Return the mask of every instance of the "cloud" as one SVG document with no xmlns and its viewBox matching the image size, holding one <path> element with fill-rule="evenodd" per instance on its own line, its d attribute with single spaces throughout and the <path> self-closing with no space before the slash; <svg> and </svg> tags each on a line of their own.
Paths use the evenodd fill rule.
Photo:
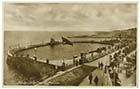
<svg viewBox="0 0 140 89">
<path fill-rule="evenodd" d="M 82 28 L 87 28 L 84 30 L 93 30 L 93 31 L 100 30 L 114 30 L 123 28 L 136 27 L 137 25 L 137 4 L 135 3 L 90 3 L 92 4 L 86 3 L 68 3 L 42 3 L 4 3 L 4 28 L 5 30 L 10 29 L 12 30 L 21 28 L 22 29 L 24 30 L 24 28 L 29 29 L 45 29 L 49 30 L 49 29 L 53 30 L 57 28 L 59 29 L 68 30 L 78 29 L 83 30 L 85 29 Z"/>
</svg>

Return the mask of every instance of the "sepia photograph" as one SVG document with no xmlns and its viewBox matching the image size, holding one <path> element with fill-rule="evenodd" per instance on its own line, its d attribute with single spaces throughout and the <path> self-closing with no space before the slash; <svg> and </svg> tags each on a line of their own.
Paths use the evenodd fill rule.
<svg viewBox="0 0 140 89">
<path fill-rule="evenodd" d="M 137 13 L 137 3 L 132 2 L 130 3 L 92 3 L 25 3 L 3 2 L 3 35 L 4 33 L 3 42 L 4 47 L 3 50 L 3 86 L 110 86 L 136 86 L 137 82 Z"/>
</svg>

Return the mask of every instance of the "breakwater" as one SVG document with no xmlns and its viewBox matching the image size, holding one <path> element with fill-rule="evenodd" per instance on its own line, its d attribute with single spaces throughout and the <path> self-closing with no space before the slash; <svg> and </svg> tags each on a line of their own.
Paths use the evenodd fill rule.
<svg viewBox="0 0 140 89">
<path fill-rule="evenodd" d="M 67 44 L 59 41 L 55 41 L 54 43 L 49 42 L 37 44 L 29 45 L 26 47 L 20 47 L 20 49 L 16 50 L 15 48 L 13 49 L 17 51 L 16 52 L 16 53 L 22 51 L 29 49 L 31 49 L 45 46 L 53 46 L 63 44 Z M 72 41 L 70 42 L 75 44 L 78 43 L 90 43 L 101 44 L 110 45 L 114 45 L 114 43 L 118 43 L 120 41 L 116 40 L 111 40 L 97 41 L 92 40 L 88 41 Z"/>
</svg>

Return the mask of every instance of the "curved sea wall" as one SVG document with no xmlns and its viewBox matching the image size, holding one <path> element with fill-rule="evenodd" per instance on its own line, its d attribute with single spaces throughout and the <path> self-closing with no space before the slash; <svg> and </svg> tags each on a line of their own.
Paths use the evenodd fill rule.
<svg viewBox="0 0 140 89">
<path fill-rule="evenodd" d="M 29 57 L 29 55 L 26 56 L 18 55 L 18 53 L 24 50 L 26 50 L 36 47 L 37 45 L 34 46 L 32 46 L 20 48 L 14 48 L 8 51 L 7 63 L 9 67 L 10 68 L 11 68 L 22 74 L 26 77 L 30 78 L 34 80 L 39 80 L 44 77 L 49 77 L 53 75 L 57 72 L 56 67 L 55 65 L 47 63 L 46 61 L 46 63 L 38 61 L 35 58 Z M 39 44 L 38 46 L 40 46 Z"/>
</svg>

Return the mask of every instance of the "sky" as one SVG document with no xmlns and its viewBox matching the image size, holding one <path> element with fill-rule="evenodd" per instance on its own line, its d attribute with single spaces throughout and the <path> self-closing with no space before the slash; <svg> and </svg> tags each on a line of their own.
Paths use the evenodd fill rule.
<svg viewBox="0 0 140 89">
<path fill-rule="evenodd" d="M 104 31 L 121 30 L 129 28 L 137 27 L 137 4 L 135 3 L 3 3 L 3 28 L 4 30 L 13 31 L 23 31 L 21 30 L 28 31 L 43 31 L 41 30 L 50 31 Z"/>
</svg>

